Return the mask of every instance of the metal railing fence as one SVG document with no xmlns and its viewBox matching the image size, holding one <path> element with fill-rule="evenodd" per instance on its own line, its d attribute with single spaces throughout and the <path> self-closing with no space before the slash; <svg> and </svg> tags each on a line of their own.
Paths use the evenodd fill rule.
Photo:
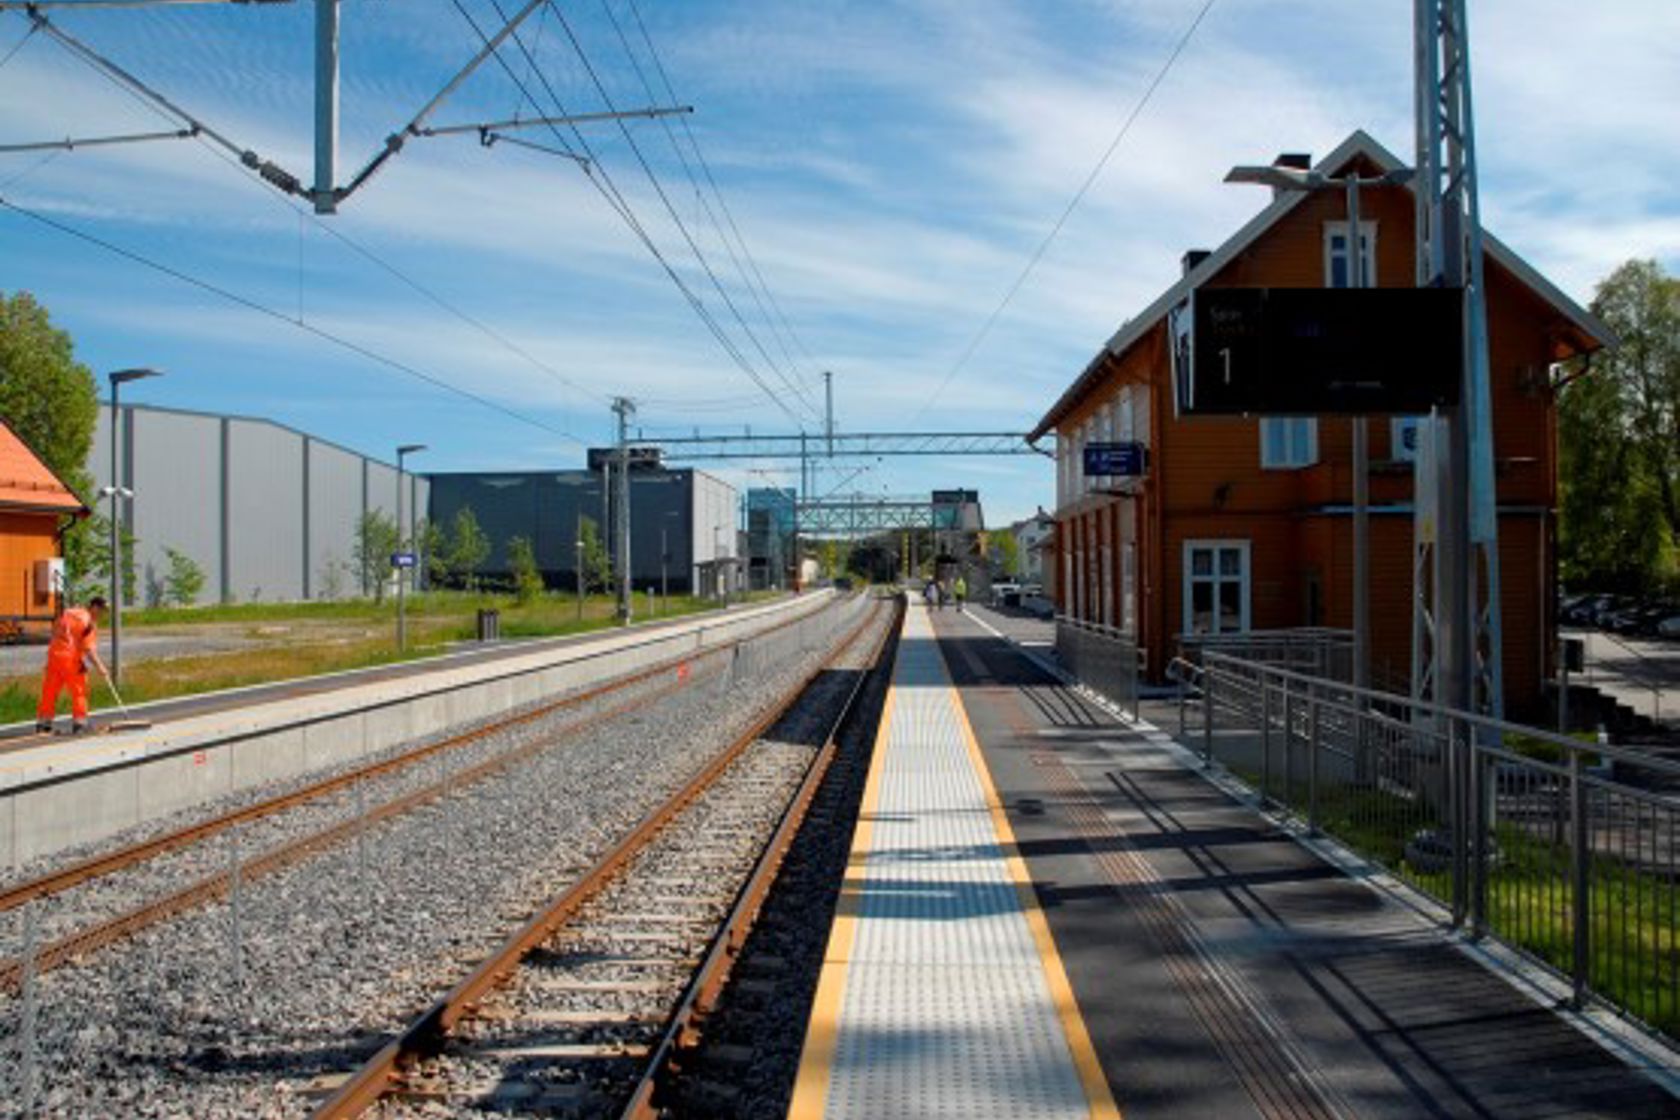
<svg viewBox="0 0 1680 1120">
<path fill-rule="evenodd" d="M 1671 1038 L 1680 1037 L 1680 846 L 1680 763 L 1420 701 L 1206 649 L 1200 666 L 1175 660 L 1174 675 L 1202 694 L 1201 752 L 1255 785 L 1264 800 L 1303 817 L 1310 830 L 1326 832 L 1450 908 L 1452 922 L 1475 936 L 1490 935 L 1570 980 L 1576 1005 L 1593 995 Z M 1185 730 L 1187 697 L 1181 699 L 1181 735 Z"/>
<path fill-rule="evenodd" d="M 1055 631 L 1055 650 L 1060 663 L 1081 682 L 1135 718 L 1138 714 L 1139 681 L 1142 652 L 1134 634 L 1114 627 L 1057 615 Z"/>
<path fill-rule="evenodd" d="M 1269 630 L 1252 630 L 1221 634 L 1176 634 L 1180 658 L 1195 665 L 1201 665 L 1205 652 L 1215 652 L 1342 681 L 1351 681 L 1353 642 L 1351 630 L 1311 627 Z"/>
</svg>

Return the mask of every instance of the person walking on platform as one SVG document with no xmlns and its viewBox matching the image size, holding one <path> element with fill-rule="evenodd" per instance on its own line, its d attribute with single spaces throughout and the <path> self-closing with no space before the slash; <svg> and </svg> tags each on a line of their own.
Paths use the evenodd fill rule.
<svg viewBox="0 0 1680 1120">
<path fill-rule="evenodd" d="M 923 590 L 924 598 L 929 609 L 934 609 L 938 606 L 939 598 L 939 590 L 936 581 L 930 579 L 924 585 Z"/>
<path fill-rule="evenodd" d="M 88 659 L 106 672 L 97 650 L 97 625 L 105 618 L 106 600 L 96 595 L 83 607 L 68 607 L 55 620 L 47 650 L 47 660 L 37 712 L 36 731 L 51 733 L 59 695 L 67 686 L 71 694 L 72 732 L 80 735 L 90 729 L 89 710 Z"/>
<path fill-rule="evenodd" d="M 967 585 L 963 574 L 959 573 L 954 577 L 953 590 L 957 612 L 962 612 L 967 594 Z"/>
</svg>

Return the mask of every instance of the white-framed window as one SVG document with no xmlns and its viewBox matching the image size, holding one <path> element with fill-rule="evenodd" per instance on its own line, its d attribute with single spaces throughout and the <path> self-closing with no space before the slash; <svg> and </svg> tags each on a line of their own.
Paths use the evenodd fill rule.
<svg viewBox="0 0 1680 1120">
<path fill-rule="evenodd" d="M 1245 540 L 1186 540 L 1183 545 L 1183 633 L 1188 634 L 1221 634 L 1247 631 L 1250 627 L 1250 541 Z"/>
<path fill-rule="evenodd" d="M 1260 456 L 1262 469 L 1299 469 L 1315 464 L 1318 458 L 1316 417 L 1265 417 L 1260 420 Z"/>
<path fill-rule="evenodd" d="M 1129 385 L 1121 389 L 1118 401 L 1118 428 L 1117 439 L 1124 441 L 1131 441 L 1135 440 L 1134 389 Z"/>
<path fill-rule="evenodd" d="M 1349 287 L 1347 222 L 1327 222 L 1324 227 L 1324 261 L 1326 286 L 1336 288 Z M 1361 243 L 1362 287 L 1376 286 L 1375 249 L 1377 226 L 1376 222 L 1362 221 L 1360 225 Z"/>
</svg>

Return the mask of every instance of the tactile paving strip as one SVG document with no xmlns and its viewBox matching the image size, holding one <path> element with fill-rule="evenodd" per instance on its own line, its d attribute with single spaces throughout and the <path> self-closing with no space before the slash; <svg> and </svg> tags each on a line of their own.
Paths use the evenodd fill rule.
<svg viewBox="0 0 1680 1120">
<path fill-rule="evenodd" d="M 1089 1116 L 1089 1107 L 1044 969 L 963 732 L 951 684 L 924 611 L 909 610 L 894 676 L 894 694 L 866 863 L 824 1115 L 837 1120 L 880 1120 L 885 1117 L 1033 1118 Z"/>
</svg>

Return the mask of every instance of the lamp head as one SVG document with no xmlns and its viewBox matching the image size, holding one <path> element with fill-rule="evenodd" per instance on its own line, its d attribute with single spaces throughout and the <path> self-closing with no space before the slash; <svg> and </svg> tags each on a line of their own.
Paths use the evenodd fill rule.
<svg viewBox="0 0 1680 1120">
<path fill-rule="evenodd" d="M 125 368 L 107 374 L 109 382 L 114 386 L 145 378 L 163 376 L 163 371 L 147 367 Z"/>
<path fill-rule="evenodd" d="M 1329 182 L 1322 172 L 1274 165 L 1239 165 L 1229 169 L 1223 182 L 1267 185 L 1277 190 L 1306 191 L 1319 189 Z"/>
<path fill-rule="evenodd" d="M 402 456 L 428 450 L 427 445 L 417 444 L 406 444 L 397 446 L 397 455 Z"/>
</svg>

